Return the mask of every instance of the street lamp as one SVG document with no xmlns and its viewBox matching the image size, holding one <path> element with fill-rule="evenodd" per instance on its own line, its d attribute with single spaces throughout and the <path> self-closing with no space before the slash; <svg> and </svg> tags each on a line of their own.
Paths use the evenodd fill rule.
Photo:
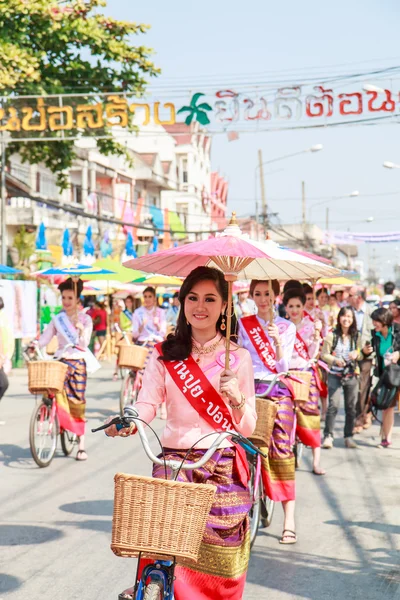
<svg viewBox="0 0 400 600">
<path fill-rule="evenodd" d="M 254 175 L 255 202 L 257 207 L 257 170 L 260 169 L 260 181 L 262 204 L 262 217 L 264 228 L 267 224 L 267 203 L 264 182 L 264 177 L 263 166 L 269 164 L 290 158 L 311 152 L 312 153 L 318 152 L 323 149 L 323 144 L 316 144 L 304 150 L 279 157 L 265 161 L 262 160 L 262 150 L 258 149 L 258 157 L 259 161 L 255 168 Z"/>
<path fill-rule="evenodd" d="M 351 193 L 343 195 L 337 196 L 333 196 L 330 198 L 314 204 L 310 207 L 309 215 L 309 219 L 311 222 L 311 217 L 312 209 L 318 206 L 329 203 L 333 201 L 348 198 L 358 197 L 361 193 L 357 190 L 355 190 L 351 192 Z"/>
<path fill-rule="evenodd" d="M 385 161 L 382 166 L 388 169 L 400 169 L 400 165 L 394 163 L 389 161 Z"/>
</svg>

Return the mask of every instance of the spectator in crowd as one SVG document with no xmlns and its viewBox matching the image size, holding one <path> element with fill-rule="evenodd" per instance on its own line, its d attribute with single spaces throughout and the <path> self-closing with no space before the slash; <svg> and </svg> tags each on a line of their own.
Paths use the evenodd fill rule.
<svg viewBox="0 0 400 600">
<path fill-rule="evenodd" d="M 335 293 L 330 295 L 329 300 L 330 313 L 329 314 L 329 325 L 332 329 L 334 327 L 337 321 L 337 317 L 341 307 L 339 304 Z"/>
<path fill-rule="evenodd" d="M 339 313 L 336 328 L 325 339 L 321 357 L 330 367 L 328 378 L 329 404 L 325 423 L 323 448 L 328 449 L 333 447 L 335 419 L 338 411 L 342 393 L 344 397 L 345 413 L 344 440 L 346 448 L 356 448 L 357 445 L 353 438 L 353 434 L 356 411 L 356 405 L 359 388 L 358 373 L 359 375 L 358 361 L 361 355 L 361 336 L 358 332 L 356 318 L 352 307 L 342 307 Z"/>
<path fill-rule="evenodd" d="M 398 324 L 400 324 L 400 298 L 394 298 L 394 299 L 389 305 L 389 310 L 391 311 L 393 318 L 393 323 Z"/>
<path fill-rule="evenodd" d="M 101 348 L 105 340 L 107 332 L 107 313 L 103 303 L 99 301 L 96 301 L 93 308 L 87 312 L 93 321 L 93 331 L 94 337 L 97 337 L 100 348 Z"/>
<path fill-rule="evenodd" d="M 325 288 L 320 288 L 317 292 L 316 294 L 318 306 L 321 311 L 326 315 L 326 319 L 329 321 L 330 312 L 329 295 L 328 290 Z"/>
<path fill-rule="evenodd" d="M 8 375 L 11 371 L 12 365 L 11 360 L 14 352 L 15 342 L 12 329 L 9 324 L 9 320 L 4 310 L 4 301 L 0 296 L 0 401 L 9 387 Z M 4 424 L 4 422 L 0 420 L 0 424 Z"/>
<path fill-rule="evenodd" d="M 337 290 L 334 295 L 336 299 L 337 303 L 339 307 L 340 308 L 347 305 L 347 302 L 344 297 L 344 291 L 342 290 Z"/>
<path fill-rule="evenodd" d="M 356 416 L 355 433 L 360 433 L 362 429 L 366 429 L 371 426 L 372 416 L 368 409 L 368 395 L 371 383 L 371 375 L 372 361 L 369 356 L 364 355 L 363 360 L 360 361 L 360 376 L 359 395 L 356 410 Z M 349 291 L 349 304 L 353 307 L 355 314 L 358 333 L 361 335 L 361 347 L 364 348 L 367 343 L 371 341 L 372 322 L 371 317 L 372 310 L 366 301 L 366 292 L 364 288 L 352 287 Z"/>
<path fill-rule="evenodd" d="M 380 378 L 386 366 L 400 363 L 400 326 L 393 322 L 393 317 L 390 310 L 384 308 L 380 308 L 373 311 L 371 316 L 374 328 L 372 335 L 372 344 L 370 344 L 363 350 L 365 354 L 371 354 L 374 352 L 376 359 L 376 365 L 374 374 L 376 378 Z M 394 423 L 394 412 L 398 394 L 396 394 L 391 405 L 388 409 L 382 411 L 382 416 L 381 441 L 379 446 L 383 448 L 388 448 L 392 442 L 392 434 Z"/>
<path fill-rule="evenodd" d="M 381 300 L 381 306 L 385 308 L 389 308 L 390 303 L 394 300 L 395 296 L 394 295 L 395 287 L 396 287 L 394 283 L 390 281 L 389 281 L 384 284 L 383 289 L 384 287 L 384 295 Z"/>
<path fill-rule="evenodd" d="M 179 296 L 179 292 L 175 292 L 173 296 L 172 302 L 171 306 L 167 310 L 166 315 L 167 325 L 173 330 L 175 330 L 179 313 L 180 307 Z"/>
<path fill-rule="evenodd" d="M 248 289 L 244 289 L 237 292 L 237 300 L 234 306 L 237 319 L 248 316 L 256 314 L 257 310 L 254 301 L 249 297 L 249 293 Z"/>
</svg>

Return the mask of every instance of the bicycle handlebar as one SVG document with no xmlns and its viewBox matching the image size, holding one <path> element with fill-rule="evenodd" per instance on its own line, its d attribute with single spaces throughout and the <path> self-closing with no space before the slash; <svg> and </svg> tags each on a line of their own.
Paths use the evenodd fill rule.
<svg viewBox="0 0 400 600">
<path fill-rule="evenodd" d="M 222 442 L 230 436 L 232 441 L 240 445 L 246 449 L 266 457 L 266 455 L 256 447 L 253 443 L 238 432 L 224 431 L 226 432 L 214 432 L 217 437 L 201 459 L 197 461 L 186 464 L 179 461 L 169 460 L 165 461 L 155 456 L 150 447 L 146 432 L 145 431 L 143 422 L 139 419 L 137 411 L 131 405 L 124 408 L 124 417 L 119 416 L 97 428 L 91 429 L 92 433 L 106 429 L 113 425 L 122 425 L 122 428 L 128 428 L 133 421 L 136 427 L 146 454 L 153 463 L 159 465 L 165 465 L 176 471 L 177 469 L 192 470 L 197 469 L 205 465 Z"/>
<path fill-rule="evenodd" d="M 273 378 L 268 388 L 264 393 L 255 395 L 259 398 L 267 398 L 278 380 L 286 378 L 291 379 L 299 383 L 304 384 L 302 380 L 293 375 L 290 370 L 285 372 L 281 372 L 276 374 Z M 316 359 L 310 359 L 302 370 L 306 370 L 316 362 Z M 262 379 L 257 381 L 262 382 Z"/>
</svg>

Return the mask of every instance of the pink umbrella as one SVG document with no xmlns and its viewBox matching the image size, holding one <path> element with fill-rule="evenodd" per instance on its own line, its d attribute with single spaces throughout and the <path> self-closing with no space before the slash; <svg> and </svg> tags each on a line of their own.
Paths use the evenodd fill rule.
<svg viewBox="0 0 400 600">
<path fill-rule="evenodd" d="M 333 276 L 341 272 L 337 269 L 286 249 L 281 248 L 270 240 L 263 242 L 257 242 L 250 240 L 248 236 L 243 234 L 237 224 L 234 212 L 232 219 L 225 231 L 213 238 L 162 251 L 136 259 L 131 259 L 124 263 L 124 266 L 148 272 L 185 277 L 195 268 L 199 266 L 207 266 L 220 269 L 224 274 L 229 287 L 227 314 L 227 325 L 226 368 L 229 368 L 229 342 L 231 331 L 232 297 L 232 288 L 233 282 L 239 279 L 261 279 L 265 280 L 280 279 L 303 279 L 312 278 L 317 279 L 323 276 Z"/>
</svg>

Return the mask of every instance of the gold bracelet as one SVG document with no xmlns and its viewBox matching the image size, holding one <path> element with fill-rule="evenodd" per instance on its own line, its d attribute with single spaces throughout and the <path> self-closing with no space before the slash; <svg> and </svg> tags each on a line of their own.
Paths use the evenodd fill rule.
<svg viewBox="0 0 400 600">
<path fill-rule="evenodd" d="M 231 400 L 230 402 L 229 400 L 229 405 L 230 405 L 232 409 L 239 410 L 240 410 L 245 406 L 246 400 L 246 399 L 243 393 L 241 393 L 241 400 L 240 404 L 236 405 L 232 404 Z"/>
</svg>

